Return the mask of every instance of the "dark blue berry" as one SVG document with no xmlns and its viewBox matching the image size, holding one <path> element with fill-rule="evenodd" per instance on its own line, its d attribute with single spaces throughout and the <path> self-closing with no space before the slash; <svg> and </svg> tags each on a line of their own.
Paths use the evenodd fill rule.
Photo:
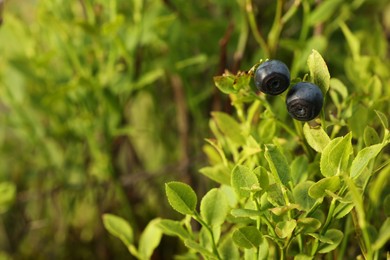
<svg viewBox="0 0 390 260">
<path fill-rule="evenodd" d="M 268 60 L 257 67 L 254 77 L 254 81 L 256 86 L 258 90 L 264 93 L 271 95 L 277 95 L 285 91 L 289 87 L 290 83 L 290 73 L 287 66 L 283 62 L 276 60 Z"/>
<path fill-rule="evenodd" d="M 292 87 L 287 94 L 286 103 L 289 114 L 295 119 L 301 121 L 309 121 L 317 117 L 321 110 L 323 105 L 323 96 L 322 92 L 318 86 L 314 84 L 307 82 L 299 82 Z"/>
</svg>

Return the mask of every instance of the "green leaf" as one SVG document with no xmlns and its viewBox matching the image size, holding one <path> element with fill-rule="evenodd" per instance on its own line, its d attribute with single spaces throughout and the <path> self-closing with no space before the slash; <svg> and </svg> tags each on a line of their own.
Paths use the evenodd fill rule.
<svg viewBox="0 0 390 260">
<path fill-rule="evenodd" d="M 313 128 L 307 123 L 305 123 L 303 129 L 304 135 L 309 145 L 316 151 L 321 153 L 328 144 L 330 141 L 330 139 L 326 132 L 324 131 L 322 127 L 319 127 Z"/>
<path fill-rule="evenodd" d="M 322 179 L 315 183 L 310 187 L 308 192 L 311 197 L 315 199 L 318 199 L 323 197 L 327 195 L 326 190 L 333 192 L 337 191 L 340 188 L 341 184 L 340 177 L 338 176 L 334 176 L 330 177 L 327 177 Z"/>
<path fill-rule="evenodd" d="M 214 119 L 218 127 L 223 134 L 235 144 L 238 146 L 245 145 L 246 141 L 243 135 L 242 136 L 242 131 L 240 126 L 238 122 L 229 115 L 225 113 L 221 112 L 212 112 L 213 119 Z"/>
<path fill-rule="evenodd" d="M 296 185 L 306 180 L 308 176 L 308 167 L 309 165 L 307 157 L 305 155 L 301 155 L 296 157 L 291 164 L 291 177 L 293 181 L 293 184 Z"/>
<path fill-rule="evenodd" d="M 151 221 L 150 221 L 143 232 L 142 233 L 140 237 L 138 251 L 140 256 L 144 259 L 150 259 L 155 249 L 159 244 L 162 236 L 162 232 L 160 228 L 158 226 L 160 219 L 155 219 Z"/>
<path fill-rule="evenodd" d="M 339 230 L 335 229 L 330 229 L 326 231 L 326 233 L 322 236 L 323 238 L 323 240 L 321 241 L 321 238 L 320 241 L 324 244 L 320 244 L 318 253 L 327 253 L 331 251 L 332 251 L 338 247 L 343 238 L 343 232 Z M 326 242 L 325 240 L 324 238 L 326 238 Z M 331 241 L 330 243 L 327 241 Z"/>
<path fill-rule="evenodd" d="M 233 236 L 233 240 L 236 245 L 240 247 L 248 249 L 257 247 L 261 244 L 262 240 L 262 237 L 260 231 L 255 227 L 251 226 L 247 226 L 238 229 L 234 231 Z"/>
<path fill-rule="evenodd" d="M 314 218 L 301 218 L 297 220 L 297 231 L 301 232 L 302 233 L 311 233 L 316 231 L 321 227 L 321 223 L 318 219 Z"/>
<path fill-rule="evenodd" d="M 199 170 L 200 174 L 201 173 L 212 180 L 217 182 L 221 184 L 230 185 L 230 178 L 231 180 L 230 172 L 229 168 L 224 164 L 221 163 L 210 167 L 204 167 Z"/>
<path fill-rule="evenodd" d="M 224 75 L 222 76 L 215 76 L 214 78 L 214 82 L 217 88 L 222 92 L 226 94 L 233 94 L 237 93 L 237 91 L 233 86 L 235 77 L 232 75 Z"/>
<path fill-rule="evenodd" d="M 305 182 L 300 183 L 294 187 L 293 192 L 295 203 L 299 204 L 302 208 L 308 211 L 313 207 L 316 201 L 316 200 L 311 197 L 308 192 L 309 192 L 310 187 L 315 183 L 311 181 L 307 181 Z"/>
<path fill-rule="evenodd" d="M 276 120 L 273 118 L 265 118 L 259 122 L 258 131 L 260 139 L 262 143 L 272 142 L 272 140 L 275 136 L 276 128 L 277 127 Z"/>
<path fill-rule="evenodd" d="M 353 209 L 354 205 L 353 203 L 340 203 L 335 209 L 333 215 L 336 219 L 340 219 L 344 217 L 348 214 L 349 214 L 352 209 Z"/>
<path fill-rule="evenodd" d="M 224 222 L 229 210 L 229 205 L 224 193 L 220 190 L 216 188 L 209 190 L 203 198 L 200 205 L 200 212 L 203 219 L 208 225 L 213 226 L 219 226 Z"/>
<path fill-rule="evenodd" d="M 257 176 L 259 185 L 261 189 L 266 190 L 269 185 L 268 170 L 261 166 L 257 166 L 253 171 L 253 173 Z"/>
<path fill-rule="evenodd" d="M 220 185 L 222 186 L 220 188 L 222 192 L 224 192 L 225 196 L 227 199 L 229 206 L 232 208 L 236 207 L 237 203 L 238 203 L 238 199 L 236 194 L 233 188 L 233 187 L 225 185 Z"/>
<path fill-rule="evenodd" d="M 371 79 L 369 83 L 367 85 L 367 89 L 365 92 L 370 94 L 370 95 L 373 100 L 377 100 L 380 99 L 383 92 L 382 88 L 382 83 L 378 75 L 374 75 Z"/>
<path fill-rule="evenodd" d="M 343 137 L 339 137 L 332 140 L 330 142 L 325 148 L 321 156 L 320 165 L 321 172 L 323 176 L 328 177 L 341 174 L 342 172 L 346 172 L 348 167 L 349 159 L 352 152 L 352 146 L 351 142 L 352 134 L 350 133 Z"/>
<path fill-rule="evenodd" d="M 376 144 L 365 148 L 360 151 L 359 152 L 352 162 L 350 174 L 351 179 L 352 178 L 357 178 L 362 172 L 371 160 L 375 158 L 386 144 L 380 144 Z"/>
<path fill-rule="evenodd" d="M 250 195 L 250 191 L 253 187 L 257 185 L 258 187 L 258 180 L 256 176 L 248 167 L 242 165 L 238 165 L 233 169 L 231 177 L 231 182 L 232 186 L 236 193 L 240 198 L 248 198 Z"/>
<path fill-rule="evenodd" d="M 267 199 L 272 205 L 276 207 L 285 205 L 285 202 L 283 194 L 280 188 L 280 185 L 278 185 L 275 183 L 274 183 L 270 185 L 269 186 L 266 191 L 267 193 Z"/>
<path fill-rule="evenodd" d="M 174 209 L 180 213 L 185 215 L 186 214 L 192 215 L 194 214 L 197 202 L 197 198 L 196 194 L 190 186 L 184 183 L 178 182 L 170 182 L 165 184 L 166 194 L 169 202 L 173 209 Z"/>
<path fill-rule="evenodd" d="M 321 2 L 310 14 L 308 19 L 308 23 L 312 26 L 323 22 L 329 20 L 329 19 L 333 14 L 337 13 L 338 8 L 340 8 L 340 7 L 343 2 L 343 0 L 326 0 L 328 1 Z"/>
<path fill-rule="evenodd" d="M 364 142 L 366 146 L 369 146 L 380 143 L 380 138 L 378 134 L 375 129 L 369 126 L 366 126 L 364 132 Z"/>
<path fill-rule="evenodd" d="M 375 112 L 380 120 L 385 130 L 389 128 L 389 125 L 387 117 L 385 114 L 377 110 L 375 110 Z"/>
<path fill-rule="evenodd" d="M 276 226 L 275 229 L 275 233 L 281 238 L 286 238 L 291 236 L 297 224 L 295 219 L 291 219 L 291 220 L 279 222 Z"/>
<path fill-rule="evenodd" d="M 104 227 L 108 230 L 110 234 L 118 238 L 128 247 L 133 244 L 133 230 L 132 228 L 126 220 L 122 218 L 115 215 L 109 214 L 108 213 L 103 215 L 103 223 Z"/>
<path fill-rule="evenodd" d="M 163 233 L 167 235 L 180 237 L 183 240 L 188 239 L 190 238 L 190 234 L 188 232 L 182 225 L 179 221 L 177 221 L 166 219 L 162 219 L 157 225 L 162 231 Z"/>
<path fill-rule="evenodd" d="M 289 182 L 291 181 L 290 172 L 290 168 L 286 158 L 284 155 L 276 145 L 270 144 L 269 145 L 265 145 L 265 157 L 268 163 L 272 173 L 275 179 L 275 181 L 281 183 L 287 187 L 288 187 Z"/>
<path fill-rule="evenodd" d="M 331 78 L 330 81 L 330 85 L 331 89 L 335 90 L 336 91 L 340 94 L 343 99 L 346 99 L 348 96 L 348 90 L 346 86 L 345 86 L 343 82 L 336 78 Z"/>
<path fill-rule="evenodd" d="M 315 50 L 313 48 L 312 52 L 308 58 L 307 62 L 309 69 L 312 82 L 318 86 L 321 90 L 324 95 L 325 96 L 329 88 L 330 82 L 330 75 L 326 64 L 324 60 L 320 54 Z"/>
<path fill-rule="evenodd" d="M 349 29 L 343 21 L 341 24 L 340 22 L 340 27 L 348 43 L 352 56 L 355 61 L 360 57 L 360 43 L 358 39 Z"/>
<path fill-rule="evenodd" d="M 373 250 L 378 250 L 384 246 L 390 239 L 390 218 L 388 217 L 382 225 L 379 231 L 379 233 L 376 240 L 373 245 Z"/>
<path fill-rule="evenodd" d="M 225 164 L 227 164 L 227 161 L 226 156 L 223 150 L 222 146 L 218 140 L 212 139 L 207 139 L 206 137 L 205 141 L 212 147 L 213 147 L 220 157 L 220 160 L 218 160 L 219 162 L 221 161 Z M 210 121 L 210 127 L 213 133 L 219 138 L 219 131 L 218 131 L 214 121 Z"/>
</svg>

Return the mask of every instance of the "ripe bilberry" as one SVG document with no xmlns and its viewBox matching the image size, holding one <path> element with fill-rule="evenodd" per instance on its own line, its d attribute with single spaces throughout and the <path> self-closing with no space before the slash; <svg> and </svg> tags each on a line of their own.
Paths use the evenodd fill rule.
<svg viewBox="0 0 390 260">
<path fill-rule="evenodd" d="M 323 104 L 323 96 L 322 92 L 318 86 L 314 84 L 307 82 L 299 82 L 290 89 L 287 95 L 286 101 L 287 109 L 290 115 L 295 119 L 301 121 L 309 121 L 315 118 L 320 112 L 322 108 Z"/>
<path fill-rule="evenodd" d="M 258 90 L 264 93 L 271 95 L 277 95 L 285 91 L 289 87 L 290 83 L 290 74 L 289 70 L 286 65 L 282 62 L 278 60 L 268 60 L 258 66 L 255 72 L 254 79 L 255 84 Z"/>
</svg>

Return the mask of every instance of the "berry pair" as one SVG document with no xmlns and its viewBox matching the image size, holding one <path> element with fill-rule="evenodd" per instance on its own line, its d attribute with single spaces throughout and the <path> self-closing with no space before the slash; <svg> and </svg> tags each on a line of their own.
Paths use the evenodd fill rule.
<svg viewBox="0 0 390 260">
<path fill-rule="evenodd" d="M 300 82 L 296 84 L 288 91 L 286 99 L 286 104 L 288 112 L 294 119 L 301 121 L 309 121 L 318 116 L 322 108 L 323 102 L 323 96 L 322 92 L 318 86 L 309 82 Z M 268 60 L 257 67 L 254 77 L 255 84 L 258 90 L 270 95 L 278 95 L 285 91 L 290 86 L 290 73 L 288 68 L 283 62 L 276 60 Z"/>
</svg>

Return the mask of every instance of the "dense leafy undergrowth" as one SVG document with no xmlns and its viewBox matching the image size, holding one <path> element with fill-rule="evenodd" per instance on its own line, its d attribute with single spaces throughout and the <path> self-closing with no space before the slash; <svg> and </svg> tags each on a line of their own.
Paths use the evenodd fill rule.
<svg viewBox="0 0 390 260">
<path fill-rule="evenodd" d="M 390 216 L 389 162 L 390 68 L 389 54 L 390 4 L 385 0 L 294 0 L 230 0 L 226 1 L 136 0 L 24 1 L 6 1 L 0 27 L 0 245 L 0 259 L 126 259 L 131 258 L 152 259 L 240 259 L 320 258 L 329 259 L 384 259 L 389 250 Z M 286 63 L 291 74 L 291 86 L 302 81 L 318 84 L 324 97 L 322 109 L 318 117 L 308 123 L 291 119 L 286 107 L 286 91 L 276 97 L 258 93 L 253 82 L 254 71 L 267 59 L 277 59 Z M 113 236 L 119 237 L 126 246 Z"/>
<path fill-rule="evenodd" d="M 319 118 L 303 123 L 295 120 L 293 129 L 288 122 L 294 119 L 281 118 L 273 108 L 272 99 L 285 97 L 274 97 L 267 99 L 266 95 L 254 93 L 250 85 L 255 66 L 247 72 L 241 72 L 236 75 L 228 73 L 214 78 L 217 88 L 230 95 L 237 119 L 223 112 L 213 112 L 210 126 L 215 137 L 207 140 L 205 150 L 211 165 L 200 169 L 201 173 L 219 184 L 217 188 L 211 188 L 200 200 L 190 185 L 180 182 L 168 182 L 165 187 L 167 199 L 172 207 L 185 217 L 178 221 L 158 218 L 150 222 L 140 239 L 136 249 L 132 229 L 125 220 L 109 214 L 104 215 L 105 226 L 112 234 L 121 238 L 133 255 L 140 259 L 148 259 L 159 242 L 162 234 L 179 237 L 189 250 L 183 258 L 196 258 L 198 253 L 206 259 L 281 259 L 294 257 L 294 259 L 311 259 L 324 254 L 342 259 L 358 255 L 367 259 L 382 259 L 389 253 L 384 246 L 390 238 L 390 195 L 383 181 L 389 177 L 390 166 L 388 154 L 381 152 L 390 142 L 389 122 L 384 113 L 372 108 L 367 109 L 373 120 L 355 122 L 346 111 L 350 110 L 356 100 L 351 99 L 345 86 L 337 78 L 331 78 L 325 62 L 319 53 L 314 50 L 308 59 L 309 74 L 305 75 L 304 80 L 317 84 L 325 95 L 329 92 L 329 103 L 338 104 L 338 109 L 326 104 Z M 364 129 L 361 136 L 353 136 L 353 123 Z M 191 225 L 192 220 L 196 221 L 200 226 Z"/>
</svg>

